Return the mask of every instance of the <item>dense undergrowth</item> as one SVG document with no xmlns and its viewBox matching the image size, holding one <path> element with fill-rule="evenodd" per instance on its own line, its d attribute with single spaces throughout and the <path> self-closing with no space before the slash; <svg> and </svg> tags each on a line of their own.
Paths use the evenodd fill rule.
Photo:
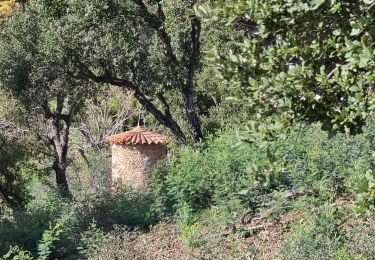
<svg viewBox="0 0 375 260">
<path fill-rule="evenodd" d="M 375 220 L 367 209 L 373 205 L 371 185 L 372 179 L 371 170 L 374 163 L 373 151 L 374 141 L 370 123 L 363 134 L 355 136 L 340 134 L 330 138 L 317 125 L 299 127 L 290 133 L 287 139 L 280 140 L 272 145 L 276 155 L 283 163 L 282 167 L 269 174 L 262 175 L 268 162 L 267 150 L 254 144 L 239 143 L 234 133 L 229 131 L 208 139 L 197 147 L 191 148 L 174 149 L 171 161 L 157 168 L 148 191 L 138 193 L 128 190 L 115 195 L 104 188 L 98 193 L 83 189 L 74 191 L 75 201 L 65 201 L 52 189 L 37 194 L 23 209 L 2 208 L 0 226 L 0 253 L 6 259 L 54 258 L 124 259 L 164 259 L 168 258 L 193 259 L 298 259 L 372 259 L 375 253 L 371 244 L 375 241 Z"/>
</svg>

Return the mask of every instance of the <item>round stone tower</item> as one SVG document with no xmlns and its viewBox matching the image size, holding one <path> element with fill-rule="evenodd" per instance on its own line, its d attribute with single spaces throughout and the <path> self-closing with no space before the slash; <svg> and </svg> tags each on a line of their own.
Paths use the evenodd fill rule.
<svg viewBox="0 0 375 260">
<path fill-rule="evenodd" d="M 106 140 L 112 143 L 112 183 L 115 187 L 130 186 L 136 189 L 142 188 L 146 186 L 149 173 L 151 168 L 160 160 L 164 160 L 167 157 L 166 146 L 165 146 L 167 138 L 164 136 L 154 132 L 145 130 L 138 126 L 132 130 L 107 137 Z"/>
</svg>

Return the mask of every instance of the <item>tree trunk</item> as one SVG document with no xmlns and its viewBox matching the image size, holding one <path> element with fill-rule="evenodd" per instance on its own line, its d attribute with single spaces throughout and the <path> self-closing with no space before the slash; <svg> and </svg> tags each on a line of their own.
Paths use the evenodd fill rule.
<svg viewBox="0 0 375 260">
<path fill-rule="evenodd" d="M 193 98 L 193 91 L 195 76 L 195 74 L 198 69 L 201 56 L 201 42 L 200 44 L 201 25 L 200 21 L 196 16 L 191 22 L 191 28 L 192 52 L 189 61 L 188 71 L 188 75 L 186 83 L 182 88 L 182 94 L 184 101 L 185 111 L 188 123 L 190 133 L 191 133 L 195 141 L 199 141 L 204 137 L 201 130 L 201 126 L 198 114 L 196 110 Z"/>
<path fill-rule="evenodd" d="M 191 88 L 187 86 L 182 92 L 182 93 L 184 100 L 185 113 L 186 113 L 189 129 L 189 130 L 195 141 L 200 141 L 203 137 L 203 135 L 201 131 L 201 126 L 199 118 L 196 112 L 195 104 L 194 104 L 192 92 L 192 88 Z"/>
<path fill-rule="evenodd" d="M 70 116 L 65 117 L 64 120 L 61 120 L 61 115 L 56 115 L 52 122 L 52 140 L 56 155 L 55 160 L 53 164 L 53 169 L 56 175 L 56 183 L 60 193 L 62 197 L 71 199 L 71 195 L 68 184 L 66 176 L 67 165 L 68 141 L 70 125 Z M 63 127 L 60 132 L 60 125 L 61 121 L 63 123 Z"/>
<path fill-rule="evenodd" d="M 148 112 L 152 114 L 158 122 L 165 126 L 169 128 L 175 136 L 179 143 L 182 143 L 186 139 L 185 135 L 178 124 L 172 117 L 172 116 L 169 111 L 169 107 L 166 113 L 162 113 L 159 109 L 157 109 L 155 105 L 139 91 L 135 90 L 134 94 L 137 99 L 146 110 Z"/>
<path fill-rule="evenodd" d="M 59 191 L 63 198 L 71 198 L 71 195 L 66 177 L 67 162 L 66 158 L 56 158 L 53 164 L 53 168 L 55 172 L 56 176 L 56 183 Z"/>
</svg>

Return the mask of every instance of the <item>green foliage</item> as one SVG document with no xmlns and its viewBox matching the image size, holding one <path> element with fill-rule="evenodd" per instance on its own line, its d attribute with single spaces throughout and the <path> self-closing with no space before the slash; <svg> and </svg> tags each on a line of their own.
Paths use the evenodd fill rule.
<svg viewBox="0 0 375 260">
<path fill-rule="evenodd" d="M 111 162 L 108 153 L 105 151 L 94 151 L 88 148 L 83 155 L 78 152 L 71 155 L 71 168 L 67 169 L 69 174 L 73 175 L 70 179 L 71 184 L 71 188 L 74 192 L 76 191 L 78 197 L 84 190 L 86 194 L 87 193 L 91 192 L 99 195 L 103 193 L 107 193 L 110 189 L 111 181 Z M 72 133 L 72 137 L 74 137 L 74 133 Z"/>
<path fill-rule="evenodd" d="M 336 250 L 340 250 L 343 245 L 341 236 L 337 228 L 338 222 L 335 216 L 336 209 L 326 206 L 321 209 L 322 212 L 310 212 L 306 219 L 293 227 L 293 235 L 288 238 L 282 252 L 283 259 L 331 259 L 331 255 L 337 254 Z"/>
<path fill-rule="evenodd" d="M 46 105 L 54 113 L 79 115 L 83 118 L 72 117 L 73 129 L 80 131 L 80 124 L 87 120 L 97 136 L 82 146 L 82 137 L 74 136 L 69 148 L 86 148 L 85 153 L 70 157 L 69 177 L 78 175 L 74 201 L 66 201 L 52 191 L 44 191 L 41 183 L 33 183 L 44 163 L 34 136 L 16 141 L 0 135 L 0 190 L 25 208 L 0 210 L 0 253 L 6 259 L 56 258 L 123 259 L 151 259 L 149 252 L 155 252 L 154 257 L 167 247 L 180 250 L 173 258 L 182 259 L 180 253 L 202 259 L 250 259 L 260 257 L 263 249 L 247 243 L 278 232 L 273 223 L 286 228 L 286 236 L 280 234 L 278 244 L 284 246 L 277 258 L 292 259 L 373 259 L 374 228 L 373 215 L 375 196 L 373 123 L 367 118 L 374 110 L 373 86 L 374 68 L 374 1 L 323 1 L 251 0 L 225 1 L 225 5 L 206 11 L 215 1 L 200 1 L 193 9 L 190 1 L 147 1 L 145 5 L 154 19 L 154 27 L 150 26 L 136 1 L 88 0 L 57 1 L 37 0 L 12 14 L 2 32 L 0 47 L 0 87 L 12 95 L 0 95 L 0 116 L 6 115 L 15 122 L 25 123 L 24 116 L 14 117 L 9 114 L 25 114 L 35 126 L 41 122 L 39 136 L 49 130 L 39 115 Z M 166 165 L 160 165 L 154 174 L 149 191 L 126 191 L 112 193 L 108 184 L 109 163 L 99 126 L 112 127 L 109 118 L 122 109 L 119 100 L 96 91 L 98 86 L 91 79 L 107 84 L 109 79 L 129 79 L 135 87 L 128 86 L 137 96 L 141 93 L 167 115 L 168 108 L 184 131 L 188 129 L 179 82 L 185 83 L 191 64 L 195 62 L 194 88 L 196 105 L 203 119 L 205 133 L 216 133 L 193 147 L 170 147 L 171 159 Z M 192 10 L 208 19 L 202 26 L 200 45 L 208 59 L 191 60 L 191 20 L 196 18 Z M 160 47 L 160 25 L 170 37 L 170 43 L 178 62 L 172 65 Z M 94 93 L 93 112 L 77 113 Z M 91 190 L 81 184 L 83 172 L 87 172 Z M 104 105 L 109 112 L 99 120 L 95 117 Z M 31 186 L 40 185 L 36 198 L 30 198 Z M 357 213 L 367 213 L 367 220 L 351 213 L 354 206 Z M 259 219 L 271 231 L 257 229 Z M 18 105 L 10 98 L 17 98 L 25 110 L 14 109 Z M 39 151 L 29 156 L 27 146 Z M 144 121 L 153 124 L 150 115 L 145 115 Z M 170 221 L 164 227 L 160 220 Z M 236 133 L 232 129 L 237 127 L 242 129 Z M 156 230 L 160 224 L 164 232 Z"/>
<path fill-rule="evenodd" d="M 93 255 L 100 245 L 106 238 L 106 236 L 104 235 L 102 230 L 98 228 L 95 222 L 93 222 L 87 231 L 84 231 L 80 239 L 80 243 L 83 245 L 77 248 L 79 250 L 81 254 L 86 255 Z"/>
<path fill-rule="evenodd" d="M 371 169 L 374 159 L 372 155 L 372 146 L 370 138 L 372 130 L 372 124 L 364 129 L 364 134 L 356 136 L 350 136 L 346 134 L 339 134 L 333 137 L 329 137 L 326 133 L 319 129 L 319 125 L 305 127 L 297 132 L 292 133 L 286 146 L 282 141 L 278 146 L 280 157 L 284 159 L 286 164 L 283 172 L 289 176 L 290 180 L 290 185 L 316 190 L 325 191 L 339 196 L 347 194 L 354 196 L 359 192 L 359 184 L 365 180 L 365 174 L 367 170 Z"/>
<path fill-rule="evenodd" d="M 339 134 L 331 138 L 316 125 L 293 129 L 287 139 L 281 139 L 274 143 L 272 148 L 278 157 L 282 159 L 283 167 L 276 171 L 268 170 L 268 159 L 267 148 L 260 149 L 258 145 L 239 143 L 232 133 L 223 133 L 220 137 L 208 140 L 205 148 L 199 151 L 188 148 L 184 148 L 175 156 L 167 167 L 160 168 L 153 181 L 152 189 L 156 197 L 155 208 L 165 212 L 173 208 L 177 209 L 186 203 L 193 211 L 204 208 L 212 204 L 216 205 L 231 198 L 239 198 L 245 203 L 255 206 L 257 200 L 257 196 L 268 192 L 273 189 L 278 190 L 309 190 L 318 194 L 320 199 L 327 199 L 348 195 L 355 198 L 361 192 L 359 184 L 365 181 L 365 172 L 372 167 L 373 160 L 371 138 L 372 126 L 365 128 L 364 134 L 352 137 L 346 134 Z"/>
<path fill-rule="evenodd" d="M 183 241 L 189 246 L 191 246 L 195 244 L 190 241 L 193 240 L 192 235 L 193 237 L 195 232 L 196 233 L 198 228 L 196 223 L 194 223 L 194 218 L 193 213 L 189 207 L 188 203 L 183 203 L 179 209 L 177 213 L 177 216 L 181 226 L 181 236 Z"/>
<path fill-rule="evenodd" d="M 372 155 L 371 167 L 367 169 L 358 183 L 356 191 L 357 197 L 357 203 L 356 208 L 358 213 L 363 214 L 372 214 L 374 208 L 375 200 L 375 182 L 373 168 L 375 164 L 374 160 L 375 156 L 374 157 L 375 145 L 375 138 L 374 131 L 370 131 L 374 124 L 371 124 L 368 131 L 367 136 L 370 146 L 369 151 Z"/>
<path fill-rule="evenodd" d="M 375 176 L 373 172 L 374 171 L 370 169 L 366 172 L 365 176 L 365 180 L 362 181 L 359 186 L 359 192 L 357 200 L 357 212 L 361 214 L 367 213 L 368 214 L 372 214 L 375 207 Z"/>
<path fill-rule="evenodd" d="M 32 175 L 28 175 L 23 173 L 23 168 L 21 162 L 26 157 L 27 149 L 22 143 L 17 140 L 5 137 L 0 132 L 0 200 L 3 200 L 5 197 L 5 203 L 8 203 L 12 207 L 24 205 L 30 197 L 30 193 L 28 187 L 27 187 L 30 182 Z"/>
<path fill-rule="evenodd" d="M 49 223 L 56 225 L 60 215 L 65 211 L 67 211 L 67 204 L 57 195 L 53 193 L 49 194 L 47 193 L 27 204 L 26 209 L 21 209 L 15 210 L 11 216 L 6 217 L 0 221 L 0 232 L 5 239 L 0 240 L 0 254 L 5 254 L 10 246 L 16 245 L 23 249 L 26 249 L 31 252 L 35 253 L 39 241 L 42 237 L 44 232 L 49 229 Z"/>
<path fill-rule="evenodd" d="M 53 227 L 49 226 L 51 227 L 49 229 L 44 231 L 41 239 L 38 244 L 38 248 L 37 259 L 40 260 L 50 259 L 51 257 L 52 250 L 54 247 L 54 242 L 58 241 L 59 240 L 59 236 L 63 231 L 60 222 Z M 28 251 L 20 250 L 18 246 L 14 246 L 14 247 L 11 246 L 9 250 L 3 257 L 3 259 L 9 259 L 11 256 L 13 260 L 14 259 L 22 260 L 27 259 L 34 259 L 32 256 L 31 252 Z"/>
<path fill-rule="evenodd" d="M 217 203 L 232 197 L 245 197 L 238 192 L 245 190 L 244 193 L 248 198 L 255 194 L 260 190 L 269 188 L 258 185 L 258 181 L 268 177 L 259 175 L 258 172 L 251 168 L 252 164 L 256 163 L 259 170 L 267 163 L 266 156 L 264 151 L 256 150 L 251 146 L 244 144 L 236 145 L 236 138 L 231 134 L 223 134 L 220 138 L 208 140 L 206 149 L 199 151 L 194 150 L 191 148 L 183 148 L 173 159 L 167 168 L 161 168 L 154 181 L 154 185 L 152 189 L 157 195 L 157 200 L 166 207 L 180 207 L 185 203 L 194 210 L 205 208 L 213 203 Z"/>
<path fill-rule="evenodd" d="M 92 259 L 97 259 L 99 260 L 104 258 L 113 259 L 146 259 L 144 253 L 152 250 L 150 244 L 146 244 L 139 246 L 136 244 L 135 240 L 137 236 L 135 231 L 131 232 L 126 229 L 119 226 L 115 226 L 111 232 L 105 234 L 100 230 L 94 226 L 93 226 L 82 236 L 81 240 L 85 246 L 80 249 L 80 256 L 85 258 Z"/>
<path fill-rule="evenodd" d="M 326 204 L 320 207 L 308 212 L 303 218 L 293 225 L 291 233 L 284 242 L 283 248 L 281 254 L 281 259 L 372 259 L 374 254 L 371 244 L 374 239 L 374 223 L 372 218 L 363 219 L 355 217 L 341 208 Z"/>
<path fill-rule="evenodd" d="M 89 248 L 94 244 L 95 236 L 100 234 L 97 232 L 107 232 L 113 229 L 114 224 L 147 230 L 157 219 L 157 217 L 151 210 L 152 200 L 146 195 L 136 194 L 130 191 L 115 195 L 107 194 L 79 196 L 75 202 L 70 202 L 63 199 L 56 193 L 48 192 L 28 203 L 25 209 L 20 209 L 8 215 L 1 216 L 0 221 L 0 232 L 4 238 L 0 242 L 0 255 L 6 254 L 10 246 L 16 245 L 20 248 L 30 251 L 34 256 L 38 255 L 47 259 L 51 257 L 63 257 L 69 254 L 78 252 L 80 245 L 82 250 Z M 96 223 L 94 227 L 93 222 Z"/>
<path fill-rule="evenodd" d="M 176 215 L 176 219 L 179 226 L 180 237 L 185 245 L 200 258 L 215 259 L 256 259 L 259 253 L 254 246 L 242 247 L 244 236 L 243 230 L 237 228 L 239 224 L 238 218 L 245 213 L 245 209 L 238 200 L 231 200 L 218 206 L 215 206 L 197 213 L 192 212 L 186 203 L 180 208 Z"/>
<path fill-rule="evenodd" d="M 122 225 L 136 228 L 147 229 L 159 218 L 152 210 L 153 199 L 148 195 L 138 194 L 132 191 L 125 191 L 118 194 L 103 194 L 95 199 L 88 197 L 83 199 L 82 202 L 76 205 L 76 211 L 79 224 L 84 227 L 89 227 L 94 219 L 98 227 L 102 228 L 106 231 L 111 229 L 115 225 Z"/>
<path fill-rule="evenodd" d="M 123 88 L 135 93 L 135 97 L 145 106 L 144 100 L 148 100 L 171 120 L 175 120 L 182 129 L 187 131 L 188 125 L 185 113 L 183 88 L 188 78 L 192 77 L 192 87 L 194 91 L 194 104 L 201 115 L 210 118 L 212 126 L 207 126 L 206 131 L 214 132 L 221 121 L 216 115 L 215 108 L 225 100 L 226 90 L 219 80 L 212 80 L 212 72 L 207 64 L 211 63 L 203 58 L 214 44 L 221 43 L 220 49 L 229 50 L 239 38 L 239 33 L 228 28 L 224 29 L 219 25 L 211 24 L 203 25 L 202 32 L 198 34 L 196 48 L 192 42 L 192 20 L 197 18 L 192 11 L 193 1 L 178 0 L 170 2 L 164 1 L 160 2 L 150 1 L 140 4 L 142 2 L 109 0 L 99 1 L 52 1 L 38 0 L 12 14 L 11 19 L 3 31 L 5 38 L 1 45 L 1 80 L 4 87 L 11 90 L 29 108 L 42 104 L 55 102 L 56 97 L 67 96 L 68 102 L 78 110 L 84 98 L 94 93 L 98 97 L 96 80 L 102 87 L 109 83 L 116 84 Z M 165 110 L 169 110 L 173 116 L 169 117 Z M 211 5 L 215 2 L 206 0 L 207 5 Z M 129 28 L 126 30 L 119 30 L 115 28 Z M 165 119 L 160 122 L 165 125 Z"/>
<path fill-rule="evenodd" d="M 263 254 L 261 248 L 243 246 L 247 238 L 256 239 L 259 232 L 242 223 L 242 216 L 260 216 L 271 223 L 290 213 L 297 215 L 307 211 L 302 220 L 293 224 L 290 239 L 280 238 L 286 243 L 282 253 L 286 258 L 351 258 L 371 255 L 371 248 L 366 241 L 372 241 L 371 232 L 357 231 L 362 236 L 353 236 L 343 231 L 342 224 L 346 219 L 358 220 L 351 212 L 352 201 L 363 192 L 360 184 L 366 181 L 365 172 L 373 166 L 372 145 L 372 126 L 365 127 L 363 135 L 336 134 L 333 138 L 320 129 L 320 125 L 307 125 L 290 130 L 288 138 L 275 141 L 272 148 L 285 164 L 281 171 L 263 175 L 268 164 L 267 148 L 259 149 L 259 145 L 240 142 L 233 131 L 224 132 L 218 137 L 209 138 L 194 149 L 188 147 L 171 149 L 173 156 L 167 165 L 160 165 L 152 180 L 149 192 L 140 193 L 128 190 L 113 194 L 103 191 L 98 193 L 86 192 L 76 193 L 76 201 L 65 202 L 57 194 L 49 193 L 39 196 L 28 203 L 26 209 L 4 214 L 0 222 L 0 232 L 6 239 L 0 241 L 1 254 L 6 254 L 11 246 L 17 245 L 20 249 L 30 251 L 34 256 L 38 256 L 38 244 L 43 241 L 50 257 L 62 258 L 73 255 L 99 259 L 105 255 L 116 257 L 141 257 L 146 255 L 150 240 L 155 241 L 152 227 L 161 220 L 167 220 L 176 225 L 171 232 L 176 240 L 191 253 L 200 257 L 245 259 Z M 57 235 L 49 227 L 60 226 L 63 232 Z M 346 209 L 331 204 L 340 204 L 342 200 L 350 205 L 343 204 Z M 294 197 L 294 192 L 303 193 L 298 197 Z M 90 160 L 102 157 L 92 156 Z"/>
<path fill-rule="evenodd" d="M 49 229 L 44 231 L 41 239 L 38 244 L 38 259 L 43 260 L 49 259 L 51 254 L 54 247 L 54 242 L 58 241 L 59 239 L 60 234 L 63 232 L 62 227 L 60 223 L 59 223 L 54 226 L 50 226 L 50 228 Z"/>
<path fill-rule="evenodd" d="M 15 247 L 11 247 L 8 252 L 4 255 L 3 254 L 2 259 L 6 259 L 21 260 L 32 260 L 33 258 L 29 251 L 20 250 L 17 246 L 13 246 Z"/>
<path fill-rule="evenodd" d="M 254 121 L 247 124 L 248 138 L 254 140 L 252 133 L 258 133 L 267 138 L 277 136 L 281 130 L 297 121 L 322 122 L 322 128 L 331 132 L 349 132 L 353 134 L 360 133 L 365 122 L 374 107 L 374 99 L 372 87 L 375 64 L 373 45 L 374 28 L 373 1 L 269 1 L 257 0 L 247 1 L 241 0 L 223 4 L 207 13 L 203 8 L 198 8 L 197 12 L 213 21 L 229 26 L 242 26 L 243 38 L 239 43 L 239 50 L 231 50 L 227 52 L 214 51 L 211 59 L 216 65 L 218 76 L 231 88 L 235 101 L 248 103 L 254 112 Z"/>
<path fill-rule="evenodd" d="M 371 259 L 375 255 L 375 251 L 373 246 L 372 246 L 375 241 L 375 224 L 373 218 L 362 218 L 364 219 L 351 220 L 348 224 L 350 232 L 350 243 L 348 243 L 348 247 L 350 251 L 363 256 L 367 258 L 367 259 Z"/>
</svg>

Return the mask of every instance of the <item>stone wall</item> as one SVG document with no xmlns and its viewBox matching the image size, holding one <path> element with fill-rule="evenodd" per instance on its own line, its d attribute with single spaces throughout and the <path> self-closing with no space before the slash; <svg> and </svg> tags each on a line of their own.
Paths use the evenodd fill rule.
<svg viewBox="0 0 375 260">
<path fill-rule="evenodd" d="M 112 144 L 112 182 L 115 187 L 130 186 L 136 189 L 138 189 L 146 186 L 149 173 L 153 166 L 160 160 L 164 160 L 167 154 L 165 146 L 161 144 L 141 145 L 124 145 Z"/>
</svg>

